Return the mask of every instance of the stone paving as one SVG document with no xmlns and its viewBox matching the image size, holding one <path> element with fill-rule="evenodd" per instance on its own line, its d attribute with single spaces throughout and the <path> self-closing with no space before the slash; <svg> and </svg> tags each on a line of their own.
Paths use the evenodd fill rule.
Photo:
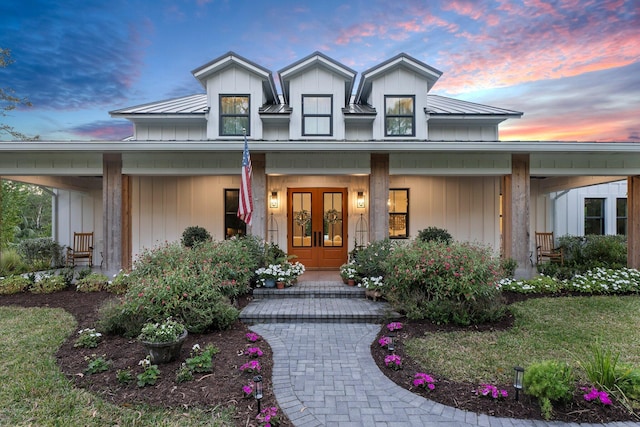
<svg viewBox="0 0 640 427">
<path fill-rule="evenodd" d="M 270 323 L 256 324 L 250 327 L 255 332 L 263 336 L 272 348 L 274 360 L 272 386 L 279 406 L 297 427 L 331 426 L 343 427 L 368 426 L 390 427 L 394 426 L 461 427 L 467 426 L 514 427 L 579 426 L 574 424 L 492 417 L 465 411 L 443 405 L 414 394 L 398 386 L 387 378 L 377 367 L 370 352 L 370 346 L 380 329 L 381 324 L 355 323 Z M 640 427 L 640 423 L 627 422 L 607 423 L 607 427 Z M 603 426 L 603 424 L 578 424 L 582 426 Z"/>
</svg>

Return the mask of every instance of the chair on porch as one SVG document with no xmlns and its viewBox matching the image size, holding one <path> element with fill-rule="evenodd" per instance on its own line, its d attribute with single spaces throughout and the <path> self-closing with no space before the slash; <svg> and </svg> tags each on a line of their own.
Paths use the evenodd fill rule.
<svg viewBox="0 0 640 427">
<path fill-rule="evenodd" d="M 66 257 L 66 266 L 71 267 L 75 267 L 76 263 L 81 260 L 87 260 L 90 268 L 93 264 L 93 248 L 94 233 L 92 232 L 80 233 L 74 232 L 73 247 L 68 247 Z"/>
<path fill-rule="evenodd" d="M 540 264 L 543 258 L 547 258 L 551 262 L 558 262 L 563 266 L 563 253 L 562 248 L 554 246 L 554 236 L 553 232 L 536 232 L 535 235 L 536 239 L 537 257 L 537 263 Z"/>
</svg>

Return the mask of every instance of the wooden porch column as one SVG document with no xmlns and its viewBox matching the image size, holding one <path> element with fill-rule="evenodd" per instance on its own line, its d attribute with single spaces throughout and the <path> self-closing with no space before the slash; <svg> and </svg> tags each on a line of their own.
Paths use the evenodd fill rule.
<svg viewBox="0 0 640 427">
<path fill-rule="evenodd" d="M 267 213 L 266 194 L 267 190 L 266 169 L 266 157 L 264 153 L 251 154 L 252 172 L 252 193 L 253 201 L 252 224 L 247 230 L 247 234 L 249 234 L 266 239 L 267 233 L 267 224 L 266 217 Z"/>
<path fill-rule="evenodd" d="M 628 254 L 627 259 L 627 267 L 636 269 L 640 268 L 640 176 L 629 176 L 627 180 L 627 210 L 628 208 L 627 217 L 627 250 Z"/>
<path fill-rule="evenodd" d="M 116 273 L 122 268 L 123 218 L 122 212 L 123 212 L 122 200 L 123 190 L 122 167 L 122 154 L 103 153 L 103 184 L 102 188 L 103 196 L 103 235 L 104 243 L 103 254 L 104 268 L 108 274 Z"/>
<path fill-rule="evenodd" d="M 389 155 L 385 154 L 371 153 L 370 164 L 371 170 L 369 188 L 369 209 L 370 239 L 372 241 L 383 240 L 389 236 L 389 215 L 388 210 L 389 188 L 390 183 L 389 174 Z"/>
<path fill-rule="evenodd" d="M 529 154 L 512 154 L 512 175 L 505 177 L 503 192 L 503 225 L 504 253 L 505 257 L 510 257 L 517 261 L 516 278 L 530 278 L 534 272 L 530 259 L 530 191 Z"/>
</svg>

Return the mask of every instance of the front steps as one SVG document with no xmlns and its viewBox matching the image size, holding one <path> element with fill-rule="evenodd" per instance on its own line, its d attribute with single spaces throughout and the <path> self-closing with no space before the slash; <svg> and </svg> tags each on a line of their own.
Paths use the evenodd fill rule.
<svg viewBox="0 0 640 427">
<path fill-rule="evenodd" d="M 365 289 L 344 285 L 336 274 L 336 280 L 313 280 L 313 272 L 306 272 L 303 276 L 308 276 L 293 287 L 287 288 L 281 290 L 273 288 L 258 288 L 253 291 L 254 300 L 241 311 L 240 318 L 246 324 L 270 323 L 381 323 L 399 316 L 392 311 L 386 302 L 376 302 L 365 299 Z"/>
</svg>

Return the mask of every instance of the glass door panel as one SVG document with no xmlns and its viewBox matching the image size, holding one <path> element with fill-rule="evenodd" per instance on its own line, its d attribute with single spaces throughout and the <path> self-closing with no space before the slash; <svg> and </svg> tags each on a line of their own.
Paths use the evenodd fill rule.
<svg viewBox="0 0 640 427">
<path fill-rule="evenodd" d="M 312 234 L 312 194 L 309 192 L 297 192 L 292 194 L 293 224 L 293 240 L 292 245 L 295 247 L 312 247 L 312 242 L 311 236 Z"/>
<path fill-rule="evenodd" d="M 342 247 L 344 234 L 343 229 L 343 196 L 342 192 L 325 192 L 323 196 L 323 219 L 324 217 L 323 230 L 324 234 L 323 245 L 331 247 Z"/>
</svg>

